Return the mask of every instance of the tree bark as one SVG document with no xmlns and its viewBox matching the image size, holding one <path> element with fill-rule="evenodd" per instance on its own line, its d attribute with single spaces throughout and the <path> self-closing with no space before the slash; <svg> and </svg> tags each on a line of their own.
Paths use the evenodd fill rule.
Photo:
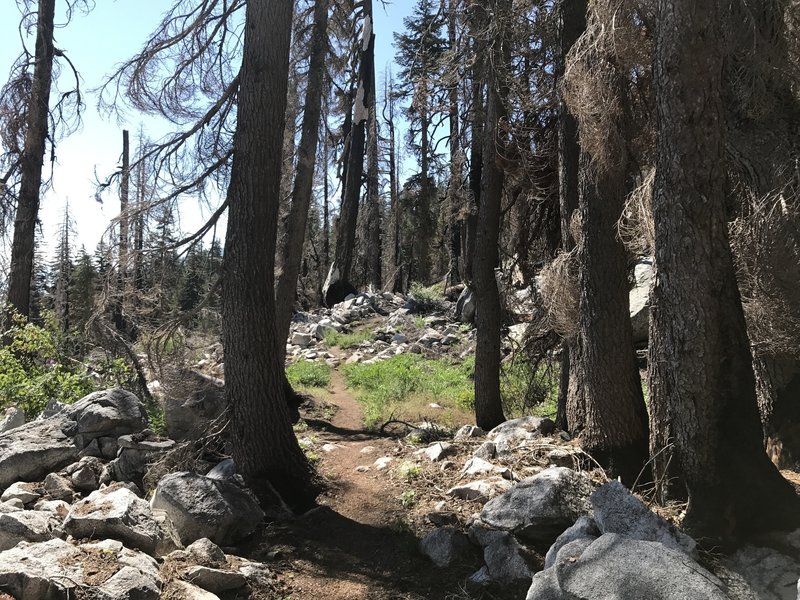
<svg viewBox="0 0 800 600">
<path fill-rule="evenodd" d="M 636 360 L 629 311 L 629 293 L 626 250 L 617 235 L 616 224 L 621 214 L 625 198 L 625 174 L 627 162 L 623 157 L 616 167 L 605 166 L 601 171 L 586 153 L 580 157 L 580 192 L 581 238 L 578 248 L 580 303 L 579 331 L 576 358 L 579 362 L 582 396 L 569 403 L 568 421 L 572 432 L 580 435 L 582 446 L 603 466 L 627 485 L 632 485 L 648 460 L 648 416 L 644 402 Z"/>
<path fill-rule="evenodd" d="M 269 500 L 273 487 L 294 510 L 304 510 L 312 506 L 318 490 L 311 467 L 300 448 L 292 430 L 283 382 L 283 342 L 277 335 L 274 284 L 275 243 L 280 196 L 283 126 L 286 104 L 289 45 L 293 3 L 289 0 L 247 3 L 243 57 L 231 179 L 228 191 L 229 211 L 223 263 L 223 330 L 226 370 L 226 397 L 231 417 L 230 434 L 231 451 L 239 471 L 260 498 Z"/>
<path fill-rule="evenodd" d="M 486 431 L 505 421 L 499 387 L 500 365 L 500 331 L 502 323 L 500 297 L 494 270 L 498 263 L 498 251 L 504 172 L 498 165 L 498 157 L 503 156 L 505 145 L 505 134 L 501 128 L 506 116 L 504 104 L 504 93 L 506 88 L 497 69 L 507 61 L 501 36 L 491 44 L 491 58 L 486 67 L 487 107 L 484 140 L 482 178 L 473 276 L 476 298 L 476 324 L 477 336 L 475 356 L 475 400 L 476 424 Z M 503 18 L 508 16 L 508 4 L 506 0 L 494 0 L 489 3 L 489 11 L 492 16 L 491 30 L 500 31 L 505 25 Z"/>
<path fill-rule="evenodd" d="M 578 180 L 579 158 L 578 131 L 576 120 L 569 111 L 559 88 L 559 131 L 558 140 L 559 162 L 559 205 L 561 225 L 561 242 L 563 252 L 569 252 L 576 246 L 571 234 L 570 223 L 573 214 L 578 208 Z M 566 57 L 571 48 L 586 28 L 587 0 L 564 0 L 561 4 L 559 25 L 560 41 L 560 52 L 556 75 L 557 85 L 564 76 Z M 579 348 L 574 340 L 565 339 L 562 346 L 561 363 L 561 373 L 557 408 L 556 425 L 563 430 L 569 430 L 570 425 L 567 416 L 568 402 L 574 406 L 573 410 L 582 410 L 582 401 L 576 397 L 569 399 L 570 381 L 574 382 L 577 376 L 576 366 L 580 364 L 580 358 L 577 354 Z M 573 384 L 572 393 L 578 395 L 580 388 Z"/>
<path fill-rule="evenodd" d="M 282 267 L 278 273 L 275 291 L 277 314 L 278 340 L 287 340 L 295 302 L 309 212 L 313 188 L 319 131 L 327 46 L 328 4 L 325 0 L 315 0 L 308 78 L 295 177 L 291 197 L 291 203 L 287 220 L 285 241 L 281 249 L 282 257 Z"/>
<path fill-rule="evenodd" d="M 767 458 L 763 449 L 752 364 L 742 308 L 727 236 L 722 97 L 722 11 L 719 1 L 697 3 L 692 0 L 658 0 L 654 69 L 657 115 L 657 169 L 653 207 L 655 226 L 656 279 L 651 302 L 650 355 L 650 405 L 664 408 L 651 415 L 652 429 L 661 430 L 671 421 L 674 433 L 674 449 L 690 498 L 683 525 L 695 536 L 709 543 L 719 543 L 771 529 L 796 528 L 800 523 L 800 499 Z"/>
<path fill-rule="evenodd" d="M 368 90 L 369 95 L 367 102 L 369 109 L 367 157 L 367 190 L 368 224 L 367 280 L 377 292 L 382 286 L 381 220 L 382 216 L 379 182 L 378 141 L 378 132 L 377 109 L 375 85 L 375 66 L 373 58 L 371 79 L 373 83 Z M 368 14 L 372 19 L 372 0 L 365 0 L 364 5 L 365 14 Z"/>
<path fill-rule="evenodd" d="M 374 37 L 372 17 L 365 14 L 360 51 L 358 83 L 353 104 L 353 114 L 348 153 L 346 157 L 346 171 L 334 256 L 324 288 L 325 303 L 329 306 L 342 301 L 348 293 L 354 291 L 350 282 L 350 272 L 352 267 L 365 153 L 366 128 L 369 112 L 370 89 L 373 85 L 372 77 L 374 70 Z"/>
<path fill-rule="evenodd" d="M 30 292 L 34 258 L 35 228 L 39 210 L 42 179 L 42 169 L 48 128 L 49 101 L 51 88 L 54 52 L 53 40 L 55 0 L 39 0 L 38 5 L 34 66 L 26 117 L 24 147 L 22 159 L 20 190 L 17 202 L 10 262 L 8 301 L 11 308 L 23 316 L 29 316 L 31 299 Z M 10 312 L 6 317 L 7 326 L 10 326 Z"/>
<path fill-rule="evenodd" d="M 448 203 L 450 219 L 449 226 L 448 263 L 448 271 L 445 286 L 454 285 L 462 282 L 461 247 L 462 216 L 461 171 L 463 163 L 461 157 L 459 115 L 459 90 L 457 81 L 451 81 L 448 92 L 449 112 L 448 117 L 450 129 L 449 149 L 450 159 L 450 175 L 448 189 Z M 457 39 L 456 35 L 457 17 L 457 0 L 448 0 L 448 44 L 453 54 L 457 54 Z"/>
</svg>

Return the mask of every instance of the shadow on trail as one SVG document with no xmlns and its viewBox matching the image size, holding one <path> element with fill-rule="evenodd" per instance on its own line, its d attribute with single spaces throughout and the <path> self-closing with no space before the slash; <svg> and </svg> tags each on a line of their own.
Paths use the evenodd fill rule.
<svg viewBox="0 0 800 600">
<path fill-rule="evenodd" d="M 310 428 L 316 431 L 320 431 L 340 436 L 351 441 L 365 441 L 388 436 L 379 436 L 373 431 L 365 429 L 354 429 L 341 427 L 337 426 L 326 420 L 309 417 L 302 418 Z"/>
<path fill-rule="evenodd" d="M 367 586 L 371 590 L 368 598 L 378 600 L 420 600 L 452 598 L 463 581 L 481 565 L 477 552 L 474 561 L 448 569 L 438 569 L 418 551 L 418 539 L 412 533 L 403 530 L 401 521 L 396 528 L 388 525 L 380 527 L 359 523 L 324 506 L 312 510 L 298 520 L 274 525 L 269 537 L 271 543 L 290 546 L 293 565 L 299 559 L 319 578 L 340 581 L 346 580 Z"/>
</svg>

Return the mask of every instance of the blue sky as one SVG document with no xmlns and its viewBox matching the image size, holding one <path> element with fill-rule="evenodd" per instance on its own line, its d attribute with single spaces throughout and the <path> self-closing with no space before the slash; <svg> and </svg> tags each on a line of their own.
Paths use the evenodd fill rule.
<svg viewBox="0 0 800 600">
<path fill-rule="evenodd" d="M 99 86 L 116 65 L 134 54 L 158 23 L 167 3 L 154 0 L 96 0 L 96 7 L 88 14 L 75 14 L 70 25 L 56 29 L 56 47 L 65 51 L 81 74 L 86 106 L 81 129 L 59 143 L 57 147 L 52 189 L 44 196 L 40 214 L 43 230 L 43 240 L 50 243 L 56 238 L 65 200 L 69 201 L 79 238 L 78 245 L 83 244 L 90 253 L 106 228 L 109 220 L 117 214 L 118 204 L 113 195 L 107 193 L 104 205 L 94 200 L 95 172 L 102 178 L 115 170 L 121 151 L 122 128 L 130 129 L 133 140 L 141 125 L 150 137 L 159 137 L 167 131 L 159 120 L 128 111 L 119 123 L 115 117 L 105 117 L 98 113 L 96 96 L 89 91 Z M 376 62 L 379 84 L 382 85 L 384 66 L 390 64 L 395 53 L 392 47 L 392 32 L 402 30 L 403 20 L 411 11 L 414 0 L 396 0 L 390 5 L 375 1 Z M 15 0 L 1 0 L 0 5 L 0 80 L 5 81 L 10 67 L 20 50 L 19 15 Z M 181 223 L 185 231 L 203 220 L 198 208 L 185 208 Z M 64 23 L 63 13 L 57 13 L 56 22 Z M 57 6 L 62 12 L 66 2 L 59 0 Z M 31 50 L 34 40 L 28 40 Z"/>
</svg>

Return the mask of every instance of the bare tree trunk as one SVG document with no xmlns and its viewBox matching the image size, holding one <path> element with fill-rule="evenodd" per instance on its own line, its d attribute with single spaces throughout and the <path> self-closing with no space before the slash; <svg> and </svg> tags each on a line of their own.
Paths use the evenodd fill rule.
<svg viewBox="0 0 800 600">
<path fill-rule="evenodd" d="M 479 28 L 471 22 L 471 29 L 473 30 L 474 62 L 472 69 L 472 99 L 469 183 L 471 196 L 467 213 L 464 244 L 465 250 L 463 254 L 464 264 L 464 279 L 468 286 L 472 287 L 474 275 L 473 270 L 478 222 L 478 213 L 481 202 L 481 185 L 483 162 L 484 123 L 483 69 L 485 68 L 482 55 L 483 47 L 481 42 Z"/>
<path fill-rule="evenodd" d="M 273 487 L 296 511 L 311 507 L 318 491 L 311 467 L 302 452 L 292 431 L 283 374 L 283 341 L 277 337 L 274 279 L 275 245 L 280 196 L 283 126 L 286 104 L 289 46 L 293 3 L 289 0 L 247 3 L 245 34 L 231 179 L 228 191 L 229 213 L 223 261 L 223 331 L 226 365 L 226 396 L 231 418 L 230 442 L 233 457 L 241 474 L 262 500 L 269 500 Z"/>
<path fill-rule="evenodd" d="M 501 32 L 507 22 L 509 5 L 508 0 L 491 0 L 489 4 L 489 11 L 492 17 L 489 29 L 496 36 L 491 44 L 491 58 L 486 67 L 487 105 L 483 157 L 481 200 L 479 208 L 475 258 L 473 275 L 476 298 L 476 320 L 477 338 L 475 356 L 475 400 L 476 424 L 486 431 L 505 421 L 500 394 L 500 331 L 502 323 L 500 297 L 494 270 L 498 263 L 498 252 L 502 196 L 504 183 L 504 172 L 498 167 L 497 156 L 503 156 L 505 147 L 505 135 L 499 127 L 506 117 L 504 102 L 506 86 L 502 81 L 504 72 L 498 73 L 498 68 L 508 63 Z"/>
<path fill-rule="evenodd" d="M 402 208 L 399 201 L 399 186 L 397 168 L 397 158 L 395 138 L 394 107 L 394 100 L 391 96 L 392 83 L 388 82 L 384 91 L 384 108 L 383 115 L 388 131 L 388 136 L 390 203 L 392 232 L 390 239 L 390 258 L 389 262 L 391 282 L 390 289 L 394 292 L 403 292 L 403 269 L 401 253 L 401 236 Z"/>
<path fill-rule="evenodd" d="M 683 525 L 695 536 L 709 543 L 723 542 L 772 529 L 793 529 L 800 525 L 800 499 L 771 463 L 763 449 L 752 364 L 742 308 L 727 235 L 722 92 L 723 50 L 721 25 L 724 21 L 719 2 L 698 3 L 691 0 L 658 0 L 657 5 L 657 31 L 654 68 L 658 130 L 655 190 L 653 204 L 655 228 L 656 281 L 652 296 L 650 339 L 650 405 L 662 408 L 650 416 L 653 430 L 662 430 L 671 422 L 674 433 L 674 449 L 690 497 Z"/>
<path fill-rule="evenodd" d="M 120 184 L 120 205 L 118 251 L 117 280 L 116 296 L 111 310 L 114 324 L 118 331 L 125 331 L 126 327 L 125 316 L 125 303 L 127 296 L 128 268 L 129 256 L 128 244 L 129 238 L 129 201 L 130 179 L 130 155 L 129 130 L 122 130 L 123 147 L 122 152 L 122 166 Z"/>
<path fill-rule="evenodd" d="M 327 42 L 328 5 L 325 0 L 316 0 L 315 6 L 307 84 L 300 143 L 298 149 L 297 164 L 289 212 L 286 224 L 286 236 L 281 250 L 282 266 L 278 274 L 275 292 L 277 315 L 278 338 L 285 341 L 288 336 L 295 301 L 313 187 L 320 123 Z"/>
<path fill-rule="evenodd" d="M 323 291 L 326 305 L 330 306 L 343 300 L 347 293 L 354 291 L 349 281 L 352 266 L 365 151 L 366 126 L 369 114 L 370 89 L 373 85 L 372 77 L 374 70 L 374 35 L 371 14 L 366 14 L 366 9 L 360 51 L 358 86 L 355 95 L 349 149 L 346 159 L 346 172 L 334 256 Z"/>
<path fill-rule="evenodd" d="M 445 285 L 454 285 L 462 282 L 461 247 L 462 216 L 461 173 L 462 164 L 460 142 L 458 82 L 452 81 L 448 90 L 450 137 L 449 142 L 450 164 L 450 179 L 448 187 L 449 232 L 448 255 L 449 259 L 448 270 Z M 451 50 L 455 51 L 457 42 L 456 33 L 458 0 L 448 0 L 448 43 Z"/>
<path fill-rule="evenodd" d="M 579 159 L 578 130 L 576 120 L 570 112 L 559 90 L 559 192 L 561 227 L 561 243 L 563 252 L 569 252 L 576 246 L 570 230 L 571 217 L 578 208 L 578 181 Z M 581 363 L 577 354 L 579 347 L 574 340 L 565 339 L 562 346 L 561 369 L 556 425 L 563 430 L 570 430 L 570 425 L 567 418 L 567 407 L 570 402 L 574 411 L 582 410 L 583 401 L 576 396 L 581 393 L 577 380 L 576 367 Z M 560 51 L 556 77 L 559 83 L 564 74 L 566 57 L 571 48 L 586 28 L 587 0 L 563 0 L 560 9 Z M 569 399 L 571 382 L 573 398 Z"/>
<path fill-rule="evenodd" d="M 34 258 L 35 230 L 39 207 L 45 146 L 48 132 L 48 117 L 54 53 L 53 33 L 54 25 L 55 0 L 39 0 L 38 5 L 34 69 L 27 109 L 20 189 L 17 204 L 11 253 L 8 295 L 8 302 L 13 310 L 24 316 L 28 316 L 30 311 L 30 292 Z M 9 326 L 10 313 L 6 318 Z"/>
<path fill-rule="evenodd" d="M 367 153 L 367 190 L 368 226 L 367 279 L 376 291 L 382 288 L 381 215 L 381 201 L 379 189 L 378 134 L 377 109 L 375 85 L 371 85 L 369 91 L 368 105 L 370 110 L 368 127 L 369 131 Z M 372 15 L 372 0 L 366 0 L 365 7 L 369 6 L 369 14 Z M 373 60 L 372 82 L 375 82 L 375 68 Z"/>
</svg>

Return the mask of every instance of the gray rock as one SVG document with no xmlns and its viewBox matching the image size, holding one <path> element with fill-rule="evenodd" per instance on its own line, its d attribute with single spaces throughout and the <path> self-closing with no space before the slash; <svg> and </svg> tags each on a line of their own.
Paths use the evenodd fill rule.
<svg viewBox="0 0 800 600">
<path fill-rule="evenodd" d="M 99 484 L 97 473 L 91 468 L 87 466 L 83 466 L 72 473 L 70 480 L 73 487 L 80 492 L 91 492 L 97 489 Z"/>
<path fill-rule="evenodd" d="M 465 287 L 458 298 L 456 304 L 456 317 L 460 322 L 469 323 L 474 321 L 477 303 L 475 296 L 470 288 Z"/>
<path fill-rule="evenodd" d="M 101 600 L 158 600 L 161 582 L 156 561 L 147 555 L 125 548 L 119 542 L 107 541 L 92 544 L 74 545 L 60 539 L 54 539 L 37 543 L 21 542 L 13 548 L 0 553 L 0 588 L 19 600 L 64 600 L 69 597 L 76 597 L 76 592 L 80 589 L 86 597 Z M 116 571 L 103 581 L 97 581 L 97 573 L 85 572 L 85 565 L 92 565 L 93 556 Z"/>
<path fill-rule="evenodd" d="M 601 535 L 596 523 L 590 516 L 581 516 L 575 523 L 561 534 L 547 552 L 544 565 L 545 569 L 549 568 L 555 564 L 557 556 L 561 548 L 574 541 L 579 540 L 587 540 L 592 541 Z"/>
<path fill-rule="evenodd" d="M 78 450 L 70 438 L 61 430 L 69 423 L 64 416 L 41 421 L 34 421 L 0 434 L 0 490 L 4 490 L 13 483 L 21 481 L 40 481 L 49 473 L 56 471 L 74 461 L 77 457 Z"/>
<path fill-rule="evenodd" d="M 415 451 L 414 454 L 420 456 L 425 456 L 433 462 L 437 462 L 455 453 L 456 449 L 453 445 L 447 442 L 436 442 L 425 448 Z"/>
<path fill-rule="evenodd" d="M 219 596 L 213 593 L 185 581 L 173 580 L 168 585 L 165 591 L 166 595 L 171 600 L 220 600 Z"/>
<path fill-rule="evenodd" d="M 464 534 L 454 528 L 445 527 L 435 529 L 422 538 L 420 542 L 420 551 L 426 556 L 437 566 L 443 568 L 449 567 L 464 560 L 470 555 L 471 549 L 468 539 Z"/>
<path fill-rule="evenodd" d="M 210 422 L 222 415 L 226 407 L 224 382 L 216 378 L 208 376 L 193 370 L 186 370 L 181 372 L 181 384 L 165 398 L 164 410 L 168 436 L 172 439 L 179 440 L 195 439 L 205 431 Z"/>
<path fill-rule="evenodd" d="M 724 561 L 725 566 L 742 577 L 749 585 L 760 600 L 795 600 L 798 595 L 797 583 L 800 576 L 800 564 L 790 557 L 771 548 L 745 546 Z"/>
<path fill-rule="evenodd" d="M 469 440 L 475 438 L 484 437 L 487 433 L 482 429 L 474 425 L 464 425 L 455 433 L 454 438 L 455 441 L 462 441 Z"/>
<path fill-rule="evenodd" d="M 723 583 L 682 551 L 673 550 L 660 543 L 633 539 L 615 534 L 604 534 L 588 546 L 580 555 L 569 560 L 556 560 L 556 566 L 546 570 L 556 573 L 556 581 L 564 599 L 579 598 L 587 600 L 623 600 L 632 599 L 683 600 L 728 600 Z M 540 597 L 532 594 L 535 586 L 540 586 L 536 576 L 526 598 L 530 600 Z M 580 545 L 586 541 L 577 540 L 563 547 L 561 553 L 565 552 L 574 545 Z M 552 576 L 542 576 L 552 583 Z"/>
<path fill-rule="evenodd" d="M 149 432 L 144 432 L 140 434 L 120 436 L 117 441 L 119 448 L 116 458 L 111 462 L 113 479 L 117 481 L 126 481 L 141 482 L 149 465 L 157 461 L 167 452 L 175 447 L 175 442 L 171 440 L 165 440 L 159 439 Z"/>
<path fill-rule="evenodd" d="M 14 407 L 9 407 L 4 411 L 4 415 L 0 421 L 0 433 L 2 433 L 21 426 L 25 424 L 25 417 L 24 413 L 21 409 Z"/>
<path fill-rule="evenodd" d="M 495 497 L 509 490 L 512 486 L 510 481 L 501 477 L 497 476 L 454 486 L 447 491 L 447 495 L 456 498 L 484 503 Z"/>
<path fill-rule="evenodd" d="M 245 576 L 238 572 L 216 569 L 203 566 L 196 566 L 188 568 L 183 574 L 182 578 L 203 589 L 211 592 L 217 594 L 233 590 L 239 589 L 247 585 L 247 580 Z"/>
<path fill-rule="evenodd" d="M 532 579 L 532 583 L 526 596 L 526 600 L 569 600 L 561 590 L 559 586 L 556 571 L 552 569 L 546 569 L 535 574 Z M 617 600 L 624 600 L 620 598 Z"/>
<path fill-rule="evenodd" d="M 631 322 L 633 333 L 633 339 L 634 343 L 638 343 L 645 342 L 648 338 L 649 316 L 649 297 L 654 273 L 652 263 L 648 260 L 639 263 L 634 267 L 635 285 L 630 291 L 629 296 L 629 305 Z"/>
<path fill-rule="evenodd" d="M 164 510 L 175 527 L 183 543 L 187 544 L 204 537 L 222 546 L 232 545 L 251 534 L 263 519 L 265 515 L 256 501 L 245 491 L 230 481 L 213 479 L 186 472 L 168 474 L 159 482 L 151 503 L 152 507 Z"/>
<path fill-rule="evenodd" d="M 236 469 L 234 461 L 230 458 L 226 458 L 212 468 L 206 475 L 206 477 L 213 479 L 227 480 L 232 478 L 236 473 Z"/>
<path fill-rule="evenodd" d="M 17 498 L 12 498 L 4 502 L 0 503 L 0 512 L 12 512 L 16 510 L 25 510 L 25 505 L 21 500 Z"/>
<path fill-rule="evenodd" d="M 71 506 L 62 500 L 39 500 L 34 505 L 33 510 L 50 513 L 59 519 L 59 522 L 63 522 L 69 512 Z"/>
<path fill-rule="evenodd" d="M 162 532 L 152 513 L 149 504 L 125 487 L 111 486 L 91 493 L 87 498 L 74 504 L 63 524 L 64 530 L 75 538 L 110 538 L 122 541 L 127 546 L 140 549 L 148 553 L 153 553 L 163 538 Z"/>
<path fill-rule="evenodd" d="M 120 388 L 114 388 L 107 390 L 99 391 L 88 395 L 62 411 L 75 423 L 74 431 L 69 431 L 75 438 L 75 443 L 81 448 L 87 446 L 92 439 L 103 437 L 118 437 L 126 434 L 140 432 L 147 426 L 147 419 L 144 405 L 134 394 Z"/>
<path fill-rule="evenodd" d="M 207 538 L 200 538 L 186 547 L 185 552 L 195 560 L 198 564 L 209 567 L 218 567 L 226 564 L 226 557 L 223 551 L 215 544 Z"/>
<path fill-rule="evenodd" d="M 484 547 L 484 559 L 490 577 L 495 581 L 502 584 L 514 584 L 523 580 L 530 581 L 534 572 L 527 563 L 524 557 L 525 550 L 513 536 L 507 533 L 503 534 Z"/>
<path fill-rule="evenodd" d="M 508 468 L 495 465 L 481 458 L 473 457 L 467 461 L 462 469 L 460 474 L 462 477 L 486 474 L 491 474 L 498 475 L 506 479 L 511 479 L 511 472 Z"/>
<path fill-rule="evenodd" d="M 41 497 L 43 490 L 40 485 L 36 483 L 16 482 L 7 488 L 0 496 L 0 502 L 5 502 L 11 499 L 19 499 L 25 505 L 35 502 Z"/>
<path fill-rule="evenodd" d="M 588 479 L 572 470 L 561 467 L 555 467 L 523 480 L 508 491 L 487 503 L 481 512 L 480 517 L 483 522 L 494 528 L 512 532 L 521 539 L 537 542 L 552 542 L 582 515 L 588 513 L 590 508 L 588 498 L 591 491 L 591 484 Z"/>
<path fill-rule="evenodd" d="M 291 339 L 291 344 L 299 346 L 302 348 L 304 348 L 310 345 L 313 339 L 311 334 L 296 331 L 292 334 Z"/>
<path fill-rule="evenodd" d="M 45 492 L 52 500 L 63 500 L 71 503 L 74 496 L 74 491 L 70 480 L 62 476 L 55 473 L 50 473 L 44 478 L 43 487 Z"/>
<path fill-rule="evenodd" d="M 696 542 L 691 538 L 666 521 L 649 510 L 646 506 L 618 481 L 612 481 L 601 486 L 592 493 L 591 498 L 595 522 L 602 533 L 610 533 L 621 534 L 638 540 L 659 542 L 670 548 L 683 552 L 696 558 Z"/>
<path fill-rule="evenodd" d="M 20 541 L 37 542 L 47 541 L 53 537 L 53 530 L 60 524 L 51 513 L 36 511 L 21 510 L 21 511 L 0 514 L 0 552 L 15 547 Z"/>
<path fill-rule="evenodd" d="M 497 448 L 495 443 L 490 441 L 486 441 L 478 447 L 476 451 L 473 454 L 474 457 L 489 461 L 497 457 Z"/>
</svg>

